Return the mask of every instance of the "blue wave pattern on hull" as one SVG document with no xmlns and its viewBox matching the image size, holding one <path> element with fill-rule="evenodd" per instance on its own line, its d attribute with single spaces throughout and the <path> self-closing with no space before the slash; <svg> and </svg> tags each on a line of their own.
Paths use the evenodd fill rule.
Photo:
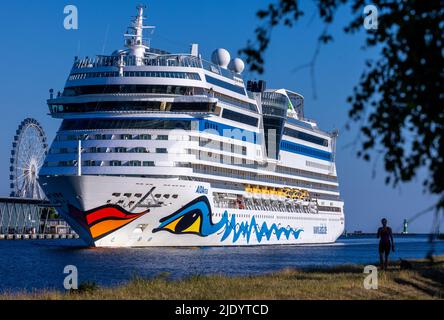
<svg viewBox="0 0 444 320">
<path fill-rule="evenodd" d="M 227 210 L 224 212 L 219 222 L 213 223 L 211 217 L 211 207 L 206 196 L 202 196 L 194 200 L 176 212 L 160 220 L 160 224 L 158 228 L 154 229 L 153 232 L 166 231 L 176 234 L 193 234 L 205 237 L 216 233 L 224 228 L 223 234 L 221 238 L 221 242 L 227 240 L 230 235 L 233 235 L 232 242 L 235 243 L 243 236 L 249 244 L 253 233 L 260 244 L 264 237 L 269 241 L 274 233 L 279 241 L 284 236 L 288 241 L 292 235 L 297 240 L 304 229 L 296 229 L 290 226 L 282 227 L 274 223 L 269 226 L 265 221 L 260 227 L 254 216 L 249 223 L 245 221 L 238 223 L 234 214 L 230 218 Z"/>
<path fill-rule="evenodd" d="M 246 238 L 247 243 L 251 242 L 250 241 L 251 233 L 255 233 L 258 242 L 260 243 L 265 235 L 268 241 L 274 233 L 279 241 L 283 234 L 288 241 L 291 235 L 293 235 L 295 239 L 298 239 L 300 234 L 304 229 L 295 229 L 289 226 L 285 227 L 278 227 L 274 222 L 269 228 L 266 222 L 263 222 L 261 228 L 256 222 L 255 216 L 252 218 L 250 223 L 244 221 L 240 223 L 236 224 L 236 216 L 232 215 L 230 223 L 228 220 L 228 214 L 226 210 L 221 221 L 226 220 L 226 227 L 225 232 L 221 240 L 224 241 L 233 231 L 233 243 L 237 242 L 241 235 Z M 240 226 L 237 228 L 235 227 Z"/>
</svg>

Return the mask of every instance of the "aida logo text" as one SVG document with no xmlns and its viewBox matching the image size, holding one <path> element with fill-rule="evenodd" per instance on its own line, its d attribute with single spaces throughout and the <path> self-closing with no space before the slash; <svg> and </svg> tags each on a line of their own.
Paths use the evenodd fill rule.
<svg viewBox="0 0 444 320">
<path fill-rule="evenodd" d="M 208 189 L 202 186 L 198 186 L 196 192 L 196 193 L 201 194 L 208 194 Z"/>
</svg>

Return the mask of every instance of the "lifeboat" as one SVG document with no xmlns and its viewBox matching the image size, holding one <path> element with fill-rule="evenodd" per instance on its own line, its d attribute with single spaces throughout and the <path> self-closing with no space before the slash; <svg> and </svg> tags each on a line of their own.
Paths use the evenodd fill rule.
<svg viewBox="0 0 444 320">
<path fill-rule="evenodd" d="M 267 187 L 261 187 L 262 199 L 269 200 L 270 198 L 270 192 Z"/>
<path fill-rule="evenodd" d="M 277 197 L 279 201 L 285 201 L 286 199 L 286 195 L 284 191 L 284 189 L 280 188 L 278 189 L 277 190 Z"/>
<path fill-rule="evenodd" d="M 285 201 L 289 203 L 291 203 L 291 197 L 290 192 L 291 194 L 291 189 L 287 187 L 283 189 L 283 194 L 285 198 Z"/>
<path fill-rule="evenodd" d="M 248 198 L 252 198 L 253 196 L 253 188 L 248 184 L 246 185 L 245 186 L 245 194 L 246 192 L 245 196 Z"/>
<path fill-rule="evenodd" d="M 254 185 L 252 189 L 253 197 L 256 199 L 261 199 L 261 189 L 259 187 L 255 186 Z"/>
<path fill-rule="evenodd" d="M 272 187 L 269 190 L 271 200 L 275 201 L 279 199 L 278 194 L 278 192 L 276 188 Z"/>
</svg>

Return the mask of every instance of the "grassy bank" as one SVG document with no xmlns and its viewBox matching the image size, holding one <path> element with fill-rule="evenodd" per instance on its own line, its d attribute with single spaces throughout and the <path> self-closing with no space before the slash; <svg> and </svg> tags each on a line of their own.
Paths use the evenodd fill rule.
<svg viewBox="0 0 444 320">
<path fill-rule="evenodd" d="M 376 290 L 366 290 L 363 286 L 364 277 L 363 266 L 354 265 L 306 271 L 289 269 L 274 273 L 259 276 L 237 277 L 229 277 L 221 275 L 203 276 L 196 276 L 180 280 L 172 281 L 163 276 L 152 279 L 135 279 L 122 286 L 110 288 L 99 288 L 87 285 L 75 293 L 68 293 L 43 291 L 25 294 L 6 294 L 0 295 L 0 299 L 199 299 L 336 299 L 444 299 L 444 257 L 440 257 L 432 264 L 427 261 L 421 260 L 411 261 L 413 268 L 406 270 L 401 270 L 398 264 L 392 265 L 388 271 L 380 271 L 378 277 L 380 287 Z"/>
</svg>

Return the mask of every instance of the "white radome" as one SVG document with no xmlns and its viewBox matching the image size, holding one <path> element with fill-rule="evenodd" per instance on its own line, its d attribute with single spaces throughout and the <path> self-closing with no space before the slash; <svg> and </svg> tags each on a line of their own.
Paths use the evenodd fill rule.
<svg viewBox="0 0 444 320">
<path fill-rule="evenodd" d="M 245 65 L 242 59 L 238 58 L 236 58 L 231 60 L 228 66 L 229 69 L 239 74 L 243 72 L 245 68 Z"/>
<path fill-rule="evenodd" d="M 218 65 L 223 68 L 227 68 L 228 64 L 229 65 L 231 57 L 229 52 L 225 49 L 221 48 L 217 49 L 212 53 L 212 62 Z"/>
</svg>

